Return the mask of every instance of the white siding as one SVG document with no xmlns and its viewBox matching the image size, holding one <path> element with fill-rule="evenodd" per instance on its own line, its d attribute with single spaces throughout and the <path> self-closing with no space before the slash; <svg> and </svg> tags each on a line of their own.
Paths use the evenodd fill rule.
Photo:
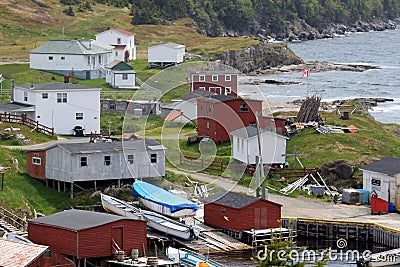
<svg viewBox="0 0 400 267">
<path fill-rule="evenodd" d="M 134 88 L 135 86 L 135 80 L 136 74 L 132 72 L 133 73 L 125 73 L 127 74 L 127 78 L 125 81 L 123 78 L 123 73 L 119 72 L 111 72 L 111 81 L 110 83 L 112 87 L 117 88 Z"/>
<path fill-rule="evenodd" d="M 363 170 L 363 189 L 367 190 L 370 192 L 376 191 L 378 197 L 396 205 L 396 209 L 400 209 L 400 198 L 399 192 L 400 178 L 397 176 L 393 177 L 385 174 L 373 172 L 371 171 Z M 372 185 L 372 180 L 380 180 L 380 186 Z"/>
<path fill-rule="evenodd" d="M 160 45 L 160 46 L 149 47 L 148 50 L 148 62 L 151 63 L 179 63 L 183 62 L 184 58 L 185 51 L 185 47 L 181 48 L 172 48 Z"/>
<path fill-rule="evenodd" d="M 186 116 L 192 120 L 196 120 L 197 118 L 197 99 L 193 100 L 195 101 L 191 100 L 183 101 L 177 108 Z"/>
<path fill-rule="evenodd" d="M 128 50 L 130 54 L 129 60 L 135 60 L 136 58 L 136 51 L 135 40 L 134 35 L 130 36 L 126 35 L 114 30 L 108 30 L 103 32 L 96 35 L 96 41 L 106 44 L 111 45 L 118 45 L 118 37 L 119 39 L 120 37 L 120 42 L 119 44 L 124 45 L 126 45 L 126 50 Z M 123 52 L 119 51 L 119 55 L 116 59 L 124 61 L 124 50 Z"/>
</svg>

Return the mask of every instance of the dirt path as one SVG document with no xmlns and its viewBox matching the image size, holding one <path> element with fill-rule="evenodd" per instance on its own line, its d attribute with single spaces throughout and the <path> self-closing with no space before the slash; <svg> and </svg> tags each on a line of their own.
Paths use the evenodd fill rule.
<svg viewBox="0 0 400 267">
<path fill-rule="evenodd" d="M 303 197 L 299 197 L 295 198 L 268 193 L 268 200 L 278 203 L 282 205 L 282 215 L 287 217 L 306 218 L 337 220 L 341 220 L 355 222 L 366 222 L 377 223 L 400 230 L 400 214 L 394 213 L 390 213 L 386 215 L 371 215 L 370 205 L 361 205 L 361 206 L 342 204 L 335 204 L 331 202 Z M 200 173 L 185 171 L 169 168 L 169 170 L 179 174 L 185 174 L 211 185 L 215 184 L 222 188 L 236 192 L 240 192 L 252 195 L 256 194 L 248 188 L 238 185 L 234 181 L 217 176 Z"/>
</svg>

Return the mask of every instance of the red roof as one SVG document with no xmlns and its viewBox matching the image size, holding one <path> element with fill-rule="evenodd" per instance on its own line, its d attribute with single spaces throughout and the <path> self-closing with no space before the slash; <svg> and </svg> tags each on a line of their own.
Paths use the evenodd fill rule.
<svg viewBox="0 0 400 267">
<path fill-rule="evenodd" d="M 126 30 L 120 29 L 115 29 L 115 31 L 117 31 L 123 34 L 130 36 L 135 35 L 133 33 Z"/>
<path fill-rule="evenodd" d="M 23 266 L 27 266 L 39 257 L 46 251 L 48 247 L 46 246 L 34 244 L 22 243 L 14 241 L 3 239 L 0 238 L 0 266 L 9 267 Z"/>
<path fill-rule="evenodd" d="M 192 120 L 181 112 L 177 110 L 173 110 L 165 117 L 165 121 L 173 121 L 180 117 L 181 116 L 185 118 L 190 121 Z"/>
</svg>

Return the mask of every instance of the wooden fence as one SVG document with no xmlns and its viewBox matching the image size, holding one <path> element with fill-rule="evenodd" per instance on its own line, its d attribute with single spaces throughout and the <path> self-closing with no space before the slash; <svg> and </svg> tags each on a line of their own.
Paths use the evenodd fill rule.
<svg viewBox="0 0 400 267">
<path fill-rule="evenodd" d="M 7 113 L 0 113 L 0 121 L 3 122 L 14 123 L 24 125 L 29 127 L 29 128 L 33 129 L 38 132 L 45 133 L 43 134 L 54 136 L 54 128 L 51 128 L 39 123 L 39 122 L 26 117 L 26 116 L 22 115 Z"/>
</svg>

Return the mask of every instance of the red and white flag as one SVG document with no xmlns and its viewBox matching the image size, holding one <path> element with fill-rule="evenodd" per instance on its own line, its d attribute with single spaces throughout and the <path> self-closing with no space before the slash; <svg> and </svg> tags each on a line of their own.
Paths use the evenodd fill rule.
<svg viewBox="0 0 400 267">
<path fill-rule="evenodd" d="M 308 69 L 304 69 L 302 73 L 303 77 L 308 77 L 309 75 L 309 70 Z"/>
</svg>

